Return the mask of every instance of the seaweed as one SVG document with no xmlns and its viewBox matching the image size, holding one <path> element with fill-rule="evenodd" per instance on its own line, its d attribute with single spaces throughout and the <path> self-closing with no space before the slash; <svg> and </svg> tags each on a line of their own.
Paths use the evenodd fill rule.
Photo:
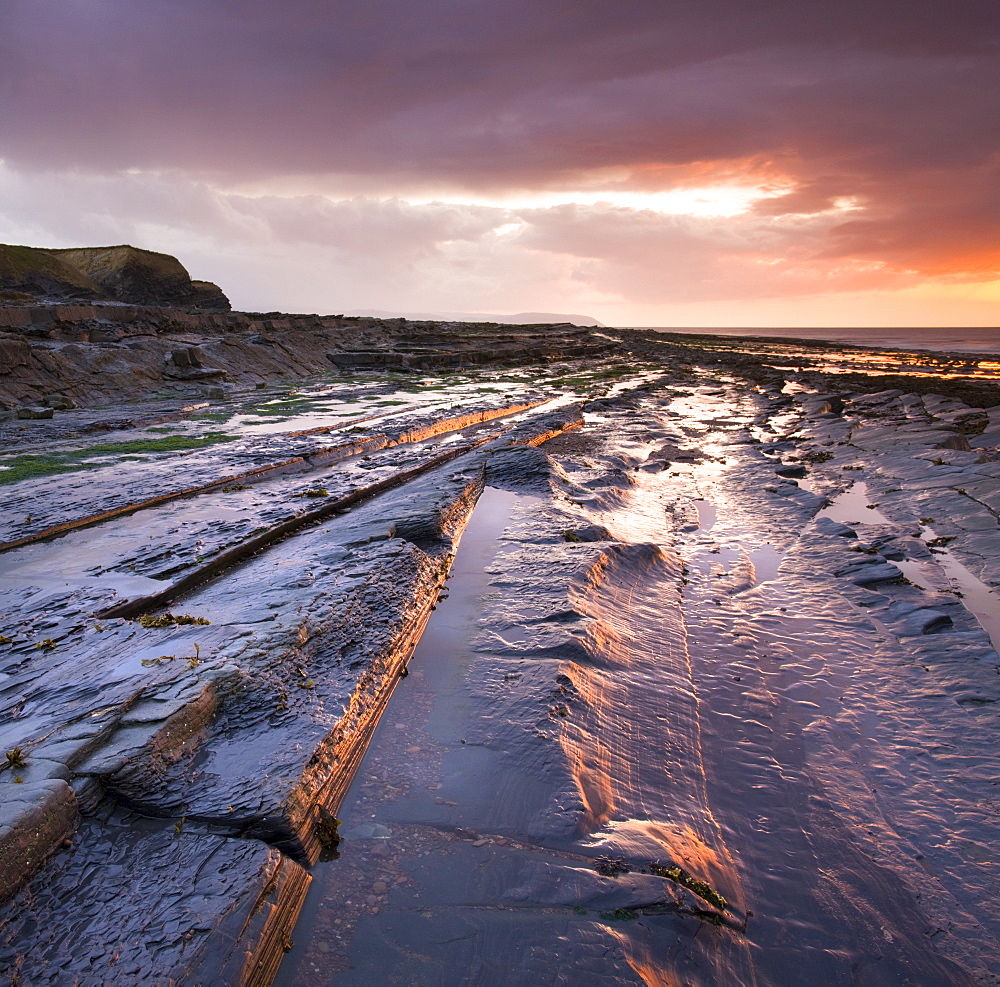
<svg viewBox="0 0 1000 987">
<path fill-rule="evenodd" d="M 621 874 L 630 872 L 630 868 L 627 862 L 622 858 L 613 858 L 603 855 L 594 859 L 594 869 L 603 876 L 616 878 Z"/>
<path fill-rule="evenodd" d="M 600 917 L 605 920 L 610 921 L 631 921 L 637 919 L 639 914 L 636 910 L 629 908 L 622 907 L 609 911 L 601 912 Z"/>
<path fill-rule="evenodd" d="M 321 847 L 320 859 L 328 861 L 339 856 L 338 850 L 341 839 L 339 832 L 341 821 L 323 806 L 317 808 L 314 831 L 317 840 Z"/>
<path fill-rule="evenodd" d="M 948 545 L 950 542 L 955 541 L 957 536 L 940 536 L 926 542 L 929 548 L 942 548 Z"/>
<path fill-rule="evenodd" d="M 21 747 L 18 746 L 13 748 L 5 753 L 6 762 L 4 768 L 22 768 L 27 766 L 28 762 Z"/>
<path fill-rule="evenodd" d="M 62 473 L 98 468 L 107 464 L 101 461 L 104 457 L 140 453 L 184 452 L 197 450 L 219 443 L 233 441 L 240 437 L 223 433 L 210 433 L 196 437 L 177 435 L 100 444 L 73 451 L 41 455 L 27 454 L 0 459 L 0 486 Z"/>
<path fill-rule="evenodd" d="M 174 615 L 168 612 L 158 616 L 147 614 L 138 617 L 137 622 L 145 628 L 159 628 L 177 625 L 210 625 L 210 621 L 202 617 L 197 617 L 187 614 Z"/>
<path fill-rule="evenodd" d="M 156 667 L 167 662 L 176 660 L 177 655 L 162 655 L 155 658 L 141 659 L 141 663 L 143 667 Z M 200 652 L 200 647 L 197 643 L 194 645 L 195 655 L 183 656 L 181 660 L 186 661 L 188 665 L 189 669 L 195 669 L 201 663 Z"/>
<path fill-rule="evenodd" d="M 669 880 L 689 890 L 718 909 L 725 911 L 728 907 L 728 901 L 707 883 L 694 878 L 683 869 L 675 865 L 667 865 L 657 862 L 650 862 L 649 869 L 651 873 Z"/>
</svg>

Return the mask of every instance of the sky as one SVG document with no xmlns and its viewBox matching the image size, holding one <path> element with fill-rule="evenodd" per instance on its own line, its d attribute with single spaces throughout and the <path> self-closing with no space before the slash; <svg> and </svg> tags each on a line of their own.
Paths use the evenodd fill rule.
<svg viewBox="0 0 1000 987">
<path fill-rule="evenodd" d="M 177 255 L 194 277 L 217 282 L 240 310 L 308 312 L 563 312 L 588 314 L 610 325 L 683 326 L 999 325 L 1000 321 L 1000 4 L 992 0 L 225 0 L 1 0 L 0 5 L 0 242 L 52 247 L 127 243 Z"/>
</svg>

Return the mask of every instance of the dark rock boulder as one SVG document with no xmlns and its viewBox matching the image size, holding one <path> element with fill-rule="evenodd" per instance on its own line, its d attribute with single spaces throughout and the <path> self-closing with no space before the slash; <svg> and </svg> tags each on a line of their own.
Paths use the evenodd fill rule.
<svg viewBox="0 0 1000 987">
<path fill-rule="evenodd" d="M 42 405 L 47 408 L 59 410 L 71 410 L 76 408 L 76 402 L 71 398 L 65 395 L 59 394 L 53 394 L 43 398 Z"/>
</svg>

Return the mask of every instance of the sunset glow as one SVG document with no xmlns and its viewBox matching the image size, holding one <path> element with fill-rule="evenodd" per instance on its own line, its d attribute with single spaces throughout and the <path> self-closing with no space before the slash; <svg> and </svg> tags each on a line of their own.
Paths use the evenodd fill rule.
<svg viewBox="0 0 1000 987">
<path fill-rule="evenodd" d="M 429 204 L 433 202 L 445 202 L 458 205 L 483 205 L 512 210 L 574 205 L 587 206 L 608 206 L 619 209 L 646 210 L 671 215 L 725 217 L 736 216 L 749 210 L 755 202 L 784 194 L 787 190 L 743 185 L 718 185 L 709 187 L 675 188 L 656 192 L 638 191 L 582 191 L 522 193 L 509 196 L 488 196 L 480 198 L 442 197 L 431 199 L 410 199 L 413 204 Z M 834 207 L 846 211 L 852 208 L 851 201 L 845 198 Z"/>
<path fill-rule="evenodd" d="M 388 0 L 358 10 L 309 0 L 255 5 L 253 19 L 216 0 L 186 0 L 139 13 L 106 0 L 78 5 L 14 3 L 3 13 L 3 97 L 0 114 L 0 241 L 45 246 L 127 242 L 176 254 L 229 291 L 237 308 L 324 311 L 347 309 L 582 312 L 619 324 L 710 324 L 720 319 L 781 324 L 996 324 L 1000 262 L 1000 154 L 994 113 L 1000 65 L 995 7 L 973 0 L 960 8 L 782 2 L 763 10 L 726 0 L 681 9 L 642 0 L 623 10 L 596 3 L 486 3 L 464 13 L 443 0 L 421 6 L 421 14 Z"/>
</svg>

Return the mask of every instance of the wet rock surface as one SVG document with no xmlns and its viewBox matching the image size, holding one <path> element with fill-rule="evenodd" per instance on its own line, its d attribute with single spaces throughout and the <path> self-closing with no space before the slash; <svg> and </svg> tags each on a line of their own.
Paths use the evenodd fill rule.
<svg viewBox="0 0 1000 987">
<path fill-rule="evenodd" d="M 10 979 L 29 984 L 103 983 L 259 983 L 271 982 L 282 950 L 289 940 L 309 879 L 307 872 L 275 850 L 251 841 L 235 841 L 105 809 L 82 824 L 75 837 L 48 869 L 46 881 L 32 889 L 31 898 L 21 898 L 19 930 L 30 929 L 32 934 L 19 940 L 24 949 L 4 949 L 4 969 Z"/>
<path fill-rule="evenodd" d="M 747 390 L 735 376 L 724 386 L 642 388 L 586 406 L 584 428 L 550 440 L 528 458 L 494 457 L 486 482 L 512 499 L 503 510 L 485 501 L 486 532 L 470 527 L 458 552 L 457 585 L 432 621 L 397 700 L 388 710 L 344 806 L 341 860 L 319 867 L 301 932 L 278 983 L 529 981 L 796 983 L 806 967 L 816 983 L 989 983 L 997 981 L 996 861 L 990 849 L 996 810 L 991 744 L 998 687 L 996 646 L 932 550 L 916 502 L 887 518 L 858 487 L 863 478 L 935 466 L 921 455 L 938 442 L 909 412 L 896 447 L 877 460 L 848 441 L 867 416 L 864 399 L 845 398 L 838 426 L 819 401 Z M 643 468 L 667 441 L 697 453 L 658 471 Z M 775 483 L 775 454 L 803 468 L 797 484 Z M 902 576 L 911 559 L 927 567 L 926 586 Z M 667 870 L 691 877 L 688 886 L 661 877 Z M 723 910 L 704 898 L 714 891 L 727 901 Z M 863 569 L 892 578 L 857 581 Z"/>
<path fill-rule="evenodd" d="M 197 437 L 212 424 L 187 421 L 196 450 L 160 450 L 143 466 L 111 444 L 101 449 L 86 485 L 72 476 L 16 477 L 5 505 L 11 525 L 34 525 L 8 546 L 0 576 L 3 618 L 3 748 L 5 891 L 2 962 L 25 982 L 59 982 L 92 974 L 94 982 L 149 982 L 150 973 L 179 982 L 269 982 L 309 882 L 305 868 L 337 843 L 336 806 L 379 713 L 405 666 L 447 573 L 454 541 L 481 490 L 487 458 L 515 442 L 521 448 L 582 423 L 577 409 L 550 410 L 551 399 L 520 384 L 517 398 L 469 384 L 460 399 L 414 393 L 416 400 L 388 399 L 382 382 L 368 396 L 368 414 L 348 413 L 350 424 L 340 428 L 326 401 L 329 388 L 305 402 L 313 430 L 276 428 L 299 414 L 275 414 L 241 452 Z M 107 905 L 126 883 L 130 887 L 136 922 L 108 924 Z M 86 927 L 85 941 L 108 943 L 101 952 L 68 948 L 67 927 Z M 219 867 L 228 877 L 206 890 L 200 877 Z M 147 913 L 161 915 L 170 935 L 153 935 Z M 119 863 L 123 843 L 135 850 L 125 871 Z M 62 466 L 78 463 L 71 437 Z M 79 901 L 66 893 L 78 885 L 90 888 Z M 265 899 L 274 919 L 259 919 Z M 227 511 L 231 497 L 252 498 Z"/>
<path fill-rule="evenodd" d="M 0 910 L 0 967 L 19 983 L 270 983 L 291 940 L 278 983 L 652 982 L 793 983 L 808 968 L 816 983 L 997 983 L 996 742 L 1000 624 L 994 409 L 930 393 L 809 387 L 759 358 L 722 364 L 693 347 L 684 362 L 586 362 L 410 375 L 331 371 L 291 388 L 234 391 L 223 405 L 165 399 L 2 425 L 16 442 L 0 511 L 1 840 L 7 901 Z"/>
</svg>

